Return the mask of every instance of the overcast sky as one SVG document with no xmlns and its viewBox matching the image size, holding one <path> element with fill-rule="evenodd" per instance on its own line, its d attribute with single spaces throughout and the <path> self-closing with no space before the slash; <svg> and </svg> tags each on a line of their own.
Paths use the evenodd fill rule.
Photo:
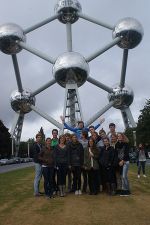
<svg viewBox="0 0 150 225">
<path fill-rule="evenodd" d="M 150 65 L 149 67 L 150 49 L 149 39 L 150 31 L 149 26 L 150 16 L 149 12 L 150 4 L 149 0 L 86 0 L 79 0 L 83 13 L 95 18 L 113 25 L 122 18 L 129 17 L 133 17 L 140 21 L 144 29 L 144 36 L 142 42 L 135 48 L 129 51 L 129 57 L 126 76 L 126 84 L 132 88 L 135 95 L 133 103 L 130 107 L 135 121 L 137 122 L 139 114 L 145 103 L 150 97 L 149 91 L 150 87 Z M 16 0 L 0 0 L 1 9 L 0 18 L 0 24 L 11 22 L 18 24 L 24 29 L 29 27 L 53 15 L 54 15 L 54 7 L 57 1 L 55 0 L 28 0 L 24 1 Z M 79 53 L 86 57 L 112 41 L 112 31 L 81 19 L 80 19 L 72 26 L 73 34 L 73 50 Z M 66 30 L 65 25 L 61 24 L 58 20 L 56 20 L 28 34 L 27 35 L 27 44 L 47 54 L 52 57 L 57 57 L 62 53 L 66 51 Z M 52 73 L 52 65 L 32 54 L 24 50 L 17 54 L 23 87 L 33 91 L 53 78 Z M 13 66 L 11 56 L 0 52 L 0 118 L 8 128 L 10 128 L 15 114 L 10 105 L 10 96 L 12 92 L 17 89 L 17 85 Z M 90 76 L 111 87 L 120 81 L 122 56 L 123 50 L 116 46 L 89 63 L 90 69 Z M 60 116 L 63 112 L 63 106 L 64 102 L 65 90 L 56 84 L 36 96 L 36 106 L 60 122 Z M 85 122 L 87 120 L 106 105 L 108 104 L 107 94 L 108 93 L 86 82 L 79 90 Z M 25 140 L 36 135 L 42 125 L 47 137 L 51 135 L 51 131 L 54 126 L 34 112 L 26 113 L 21 140 Z M 111 122 L 117 123 L 117 131 L 124 131 L 124 126 L 120 111 L 114 108 L 112 108 L 103 115 L 105 122 L 102 126 L 108 132 L 108 124 Z"/>
</svg>

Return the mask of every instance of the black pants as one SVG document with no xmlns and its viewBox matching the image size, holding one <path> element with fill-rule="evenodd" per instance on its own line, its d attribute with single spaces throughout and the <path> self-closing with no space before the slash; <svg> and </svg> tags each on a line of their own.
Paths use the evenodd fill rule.
<svg viewBox="0 0 150 225">
<path fill-rule="evenodd" d="M 116 183 L 115 173 L 115 169 L 112 167 L 102 167 L 102 172 L 105 184 L 106 183 L 111 183 L 109 184 L 113 183 Z"/>
<path fill-rule="evenodd" d="M 82 172 L 83 180 L 83 184 L 82 191 L 85 192 L 86 192 L 87 188 L 88 175 L 87 170 L 86 171 L 83 167 Z"/>
<path fill-rule="evenodd" d="M 54 188 L 53 184 L 53 180 L 54 168 L 52 167 L 43 167 L 42 170 L 43 175 L 44 179 L 44 185 L 45 195 L 50 196 L 52 196 Z"/>
<path fill-rule="evenodd" d="M 138 164 L 138 173 L 140 176 L 141 169 L 142 167 L 142 171 L 144 175 L 145 173 L 145 167 L 146 161 L 139 161 Z"/>
<path fill-rule="evenodd" d="M 95 194 L 98 193 L 99 189 L 99 170 L 94 170 L 92 167 L 89 171 L 88 169 L 88 180 L 89 190 L 91 194 Z"/>
<path fill-rule="evenodd" d="M 60 164 L 58 165 L 57 174 L 57 181 L 58 185 L 66 185 L 66 181 L 67 169 L 67 165 L 65 164 Z"/>
<path fill-rule="evenodd" d="M 73 176 L 73 180 L 74 190 L 76 191 L 77 190 L 81 190 L 81 167 L 79 166 L 73 166 L 72 169 Z"/>
</svg>

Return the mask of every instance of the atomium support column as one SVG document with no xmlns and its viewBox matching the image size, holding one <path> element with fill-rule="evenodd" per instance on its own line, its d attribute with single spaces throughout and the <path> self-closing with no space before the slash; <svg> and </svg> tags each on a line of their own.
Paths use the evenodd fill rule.
<svg viewBox="0 0 150 225">
<path fill-rule="evenodd" d="M 81 106 L 80 100 L 78 92 L 78 88 L 76 83 L 67 83 L 66 86 L 66 91 L 64 105 L 64 115 L 63 115 L 66 120 L 67 118 L 67 121 L 71 127 L 75 127 L 77 122 L 76 120 L 80 121 L 83 120 L 83 116 Z"/>
</svg>

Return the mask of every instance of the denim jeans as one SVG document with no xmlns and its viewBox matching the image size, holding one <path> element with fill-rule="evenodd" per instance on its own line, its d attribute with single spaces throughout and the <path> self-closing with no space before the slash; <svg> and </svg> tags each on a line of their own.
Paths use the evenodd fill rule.
<svg viewBox="0 0 150 225">
<path fill-rule="evenodd" d="M 129 162 L 128 160 L 127 162 L 125 162 L 123 166 L 122 177 L 122 190 L 129 190 L 129 185 L 128 176 Z"/>
<path fill-rule="evenodd" d="M 138 173 L 140 176 L 141 168 L 142 166 L 142 171 L 144 175 L 145 173 L 145 167 L 146 161 L 139 161 L 138 164 Z"/>
<path fill-rule="evenodd" d="M 34 193 L 35 195 L 39 193 L 39 188 L 40 182 L 42 175 L 42 168 L 41 164 L 37 163 L 35 163 L 35 171 L 34 186 Z"/>
<path fill-rule="evenodd" d="M 44 167 L 43 166 L 42 171 L 44 178 L 44 185 L 45 195 L 48 196 L 52 196 L 53 194 L 54 189 L 53 184 L 53 180 L 54 168 L 52 167 Z"/>
</svg>

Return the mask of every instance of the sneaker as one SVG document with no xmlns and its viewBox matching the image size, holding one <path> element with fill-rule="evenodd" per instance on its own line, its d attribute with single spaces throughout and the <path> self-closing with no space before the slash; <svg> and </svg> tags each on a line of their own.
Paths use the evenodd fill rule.
<svg viewBox="0 0 150 225">
<path fill-rule="evenodd" d="M 146 178 L 147 177 L 144 173 L 143 176 L 144 177 Z"/>
<path fill-rule="evenodd" d="M 140 175 L 136 176 L 139 178 L 140 178 Z"/>
<path fill-rule="evenodd" d="M 40 197 L 42 195 L 38 193 L 33 195 L 36 197 Z"/>
<path fill-rule="evenodd" d="M 75 195 L 78 195 L 79 193 L 77 189 L 75 192 Z"/>
<path fill-rule="evenodd" d="M 78 195 L 82 195 L 82 194 L 81 190 L 78 190 Z"/>
<path fill-rule="evenodd" d="M 129 191 L 127 190 L 122 190 L 120 196 L 126 197 L 130 195 Z"/>
</svg>

